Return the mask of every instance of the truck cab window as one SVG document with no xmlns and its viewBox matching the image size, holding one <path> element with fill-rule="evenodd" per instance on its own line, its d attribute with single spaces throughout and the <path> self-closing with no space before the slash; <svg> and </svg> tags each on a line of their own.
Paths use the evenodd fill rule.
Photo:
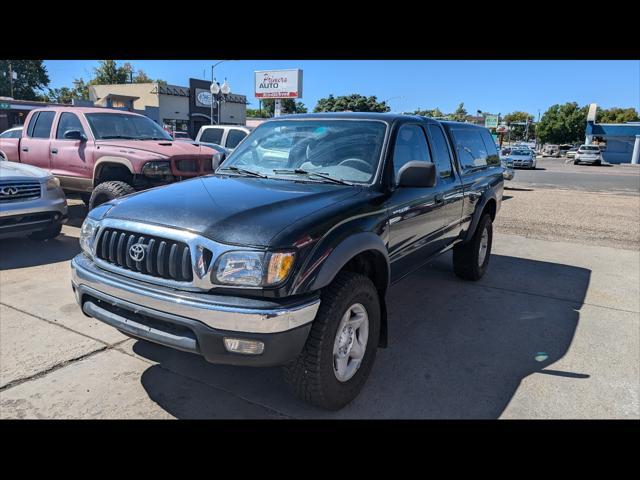
<svg viewBox="0 0 640 480">
<path fill-rule="evenodd" d="M 31 136 L 34 138 L 49 138 L 52 124 L 56 112 L 48 111 L 41 111 L 38 116 Z"/>
<path fill-rule="evenodd" d="M 489 155 L 486 147 L 479 132 L 475 129 L 465 129 L 459 128 L 452 131 L 456 143 L 456 147 L 460 163 L 463 170 L 469 170 L 474 168 L 487 166 L 487 159 Z"/>
<path fill-rule="evenodd" d="M 410 161 L 420 161 L 431 162 L 431 158 L 429 152 L 425 135 L 423 130 L 419 125 L 411 124 L 401 125 L 396 138 L 393 158 L 394 174 L 395 183 L 397 184 L 399 171 L 404 165 Z"/>
<path fill-rule="evenodd" d="M 57 129 L 56 135 L 56 139 L 64 139 L 64 135 L 66 131 L 73 130 L 77 130 L 84 133 L 84 130 L 80 121 L 76 115 L 72 113 L 65 113 L 67 112 L 61 114 L 58 124 Z"/>
<path fill-rule="evenodd" d="M 199 141 L 208 143 L 212 143 L 220 145 L 222 140 L 223 130 L 219 128 L 206 128 L 202 133 L 201 137 Z"/>
<path fill-rule="evenodd" d="M 436 125 L 429 125 L 427 127 L 437 172 L 440 178 L 453 178 L 453 170 L 450 150 L 441 128 Z"/>
<path fill-rule="evenodd" d="M 243 131 L 233 129 L 228 132 L 226 143 L 226 148 L 235 148 L 239 143 L 239 142 L 245 138 L 247 134 Z M 212 142 L 215 143 L 217 142 Z"/>
</svg>

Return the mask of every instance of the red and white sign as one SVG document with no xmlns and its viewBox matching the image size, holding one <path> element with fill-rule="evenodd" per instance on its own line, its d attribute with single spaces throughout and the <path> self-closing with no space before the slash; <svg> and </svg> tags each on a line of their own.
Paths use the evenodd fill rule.
<svg viewBox="0 0 640 480">
<path fill-rule="evenodd" d="M 504 133 L 508 131 L 508 126 L 506 125 L 500 125 L 496 127 L 496 132 L 499 133 Z"/>
<path fill-rule="evenodd" d="M 255 71 L 255 98 L 283 99 L 290 98 L 302 98 L 302 69 L 290 69 L 288 70 Z"/>
</svg>

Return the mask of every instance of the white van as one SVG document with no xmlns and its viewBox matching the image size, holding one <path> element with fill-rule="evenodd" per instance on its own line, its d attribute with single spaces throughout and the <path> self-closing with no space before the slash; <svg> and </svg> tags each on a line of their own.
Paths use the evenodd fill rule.
<svg viewBox="0 0 640 480">
<path fill-rule="evenodd" d="M 206 125 L 201 127 L 195 140 L 196 143 L 201 142 L 217 144 L 231 151 L 253 130 L 253 127 L 249 127 L 236 125 Z"/>
</svg>

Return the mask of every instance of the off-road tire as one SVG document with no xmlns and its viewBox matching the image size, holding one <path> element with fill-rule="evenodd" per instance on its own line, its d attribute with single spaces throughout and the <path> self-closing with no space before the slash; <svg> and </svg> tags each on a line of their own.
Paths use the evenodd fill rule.
<svg viewBox="0 0 640 480">
<path fill-rule="evenodd" d="M 36 240 L 40 241 L 52 239 L 57 237 L 61 232 L 62 225 L 58 223 L 58 225 L 39 231 L 29 234 L 29 239 Z"/>
<path fill-rule="evenodd" d="M 462 279 L 475 281 L 480 279 L 484 274 L 488 265 L 491 252 L 492 240 L 492 221 L 489 214 L 485 213 L 480 220 L 471 240 L 465 243 L 456 245 L 453 249 L 453 266 L 455 274 Z M 487 251 L 482 265 L 478 265 L 478 258 L 482 233 L 487 228 L 488 236 L 488 242 Z"/>
<path fill-rule="evenodd" d="M 283 367 L 284 378 L 292 393 L 302 400 L 319 407 L 330 410 L 338 410 L 352 401 L 359 393 L 368 377 L 374 362 L 380 334 L 380 303 L 377 291 L 370 279 L 360 274 L 342 271 L 322 293 L 320 306 L 303 350 L 295 360 Z M 359 368 L 353 376 L 345 382 L 339 382 L 334 372 L 333 347 L 336 334 L 342 318 L 347 309 L 357 302 L 365 307 L 369 320 L 369 333 L 365 353 Z"/>
<path fill-rule="evenodd" d="M 122 181 L 108 181 L 99 184 L 94 189 L 91 195 L 88 206 L 89 210 L 94 208 L 103 203 L 135 192 L 135 189 L 130 185 Z"/>
</svg>

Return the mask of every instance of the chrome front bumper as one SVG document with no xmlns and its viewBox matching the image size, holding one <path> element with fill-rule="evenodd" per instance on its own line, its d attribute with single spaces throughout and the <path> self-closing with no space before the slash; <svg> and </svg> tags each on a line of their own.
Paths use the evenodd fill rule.
<svg viewBox="0 0 640 480">
<path fill-rule="evenodd" d="M 197 321 L 212 329 L 245 333 L 268 334 L 285 332 L 309 324 L 314 320 L 320 304 L 319 298 L 307 299 L 293 304 L 264 306 L 269 302 L 246 300 L 242 306 L 233 305 L 234 297 L 182 291 L 138 281 L 100 269 L 85 254 L 79 254 L 71 261 L 72 282 L 78 303 L 82 306 L 84 295 L 97 297 L 114 305 L 118 305 L 119 301 L 131 305 L 142 307 L 153 315 L 156 311 L 158 319 L 166 314 L 177 316 L 184 319 Z"/>
</svg>

